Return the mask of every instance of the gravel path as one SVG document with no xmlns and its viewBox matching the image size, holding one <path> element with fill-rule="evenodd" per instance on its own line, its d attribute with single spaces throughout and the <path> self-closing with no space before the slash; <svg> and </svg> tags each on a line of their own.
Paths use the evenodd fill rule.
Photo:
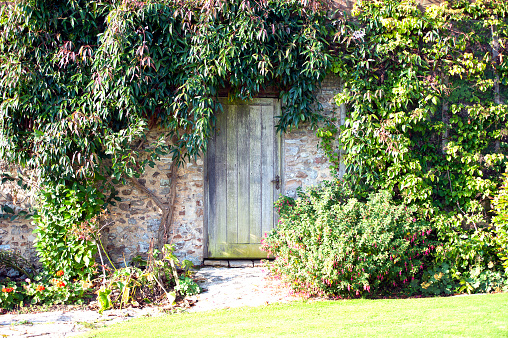
<svg viewBox="0 0 508 338">
<path fill-rule="evenodd" d="M 195 274 L 199 283 L 206 291 L 197 296 L 197 303 L 189 310 L 192 312 L 204 311 L 217 309 L 246 306 L 258 306 L 278 302 L 287 302 L 299 299 L 295 296 L 292 296 L 289 290 L 278 281 L 270 278 L 263 268 L 257 267 L 252 268 L 203 268 Z"/>
<path fill-rule="evenodd" d="M 195 278 L 205 291 L 199 295 L 191 297 L 197 303 L 188 311 L 193 312 L 244 306 L 257 306 L 277 302 L 289 302 L 299 298 L 291 295 L 289 291 L 280 282 L 269 277 L 267 273 L 261 267 L 247 268 L 225 268 L 205 267 L 196 272 Z M 42 313 L 13 315 L 9 314 L 0 316 L 0 337 L 70 337 L 97 327 L 101 327 L 138 317 L 164 315 L 163 311 L 156 307 L 140 309 L 127 309 L 106 311 L 100 316 L 96 311 L 86 310 L 46 312 Z"/>
</svg>

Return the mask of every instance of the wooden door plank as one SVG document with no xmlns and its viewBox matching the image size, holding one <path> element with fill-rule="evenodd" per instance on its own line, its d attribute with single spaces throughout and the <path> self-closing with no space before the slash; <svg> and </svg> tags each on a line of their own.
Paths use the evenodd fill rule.
<svg viewBox="0 0 508 338">
<path fill-rule="evenodd" d="M 208 238 L 208 254 L 209 256 L 214 249 L 209 247 L 212 246 L 217 242 L 217 183 L 216 156 L 216 134 L 217 128 L 212 132 L 212 136 L 208 144 L 206 158 L 206 173 L 205 192 L 207 207 L 207 215 L 206 215 Z"/>
<path fill-rule="evenodd" d="M 237 105 L 231 105 L 228 107 L 227 122 L 227 141 L 226 139 L 227 157 L 226 171 L 227 190 L 226 199 L 227 197 L 226 211 L 227 217 L 226 224 L 227 228 L 226 233 L 226 243 L 237 243 L 238 239 L 238 159 L 238 117 L 237 113 L 239 109 Z"/>
<path fill-rule="evenodd" d="M 226 145 L 227 139 L 227 119 L 228 107 L 223 103 L 224 111 L 218 114 L 217 118 L 216 135 L 216 139 L 215 166 L 217 178 L 216 179 L 216 214 L 214 219 L 216 230 L 216 240 L 215 245 L 226 243 L 227 239 L 227 202 L 226 198 L 227 194 L 226 175 L 227 149 Z"/>
<path fill-rule="evenodd" d="M 237 142 L 238 146 L 238 227 L 238 239 L 237 243 L 249 243 L 250 231 L 249 188 L 250 175 L 249 172 L 250 161 L 249 160 L 250 156 L 249 139 L 250 135 L 249 128 L 249 115 L 250 105 L 240 105 L 237 110 L 238 126 Z"/>
<path fill-rule="evenodd" d="M 274 149 L 275 145 L 273 141 L 274 139 L 274 129 L 273 106 L 262 106 L 261 112 L 262 143 L 263 141 L 261 161 L 261 173 L 262 207 L 262 214 L 261 225 L 262 235 L 273 228 L 273 199 L 275 187 L 275 183 L 270 182 L 275 179 L 274 164 Z"/>
<path fill-rule="evenodd" d="M 261 182 L 262 179 L 261 166 L 262 137 L 261 132 L 261 117 L 262 107 L 258 105 L 254 105 L 250 107 L 248 123 L 251 129 L 250 134 L 250 142 L 249 146 L 250 150 L 249 166 L 250 170 L 249 176 L 250 186 L 249 194 L 250 210 L 249 221 L 251 229 L 250 232 L 249 243 L 260 243 L 262 235 L 262 229 L 261 225 L 262 205 Z"/>
</svg>

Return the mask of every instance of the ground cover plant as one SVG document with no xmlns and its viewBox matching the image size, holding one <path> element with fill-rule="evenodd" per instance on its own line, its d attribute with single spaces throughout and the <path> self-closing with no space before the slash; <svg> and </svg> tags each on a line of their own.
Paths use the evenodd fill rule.
<svg viewBox="0 0 508 338">
<path fill-rule="evenodd" d="M 92 307 L 101 313 L 105 310 L 130 306 L 136 307 L 154 304 L 176 305 L 176 301 L 186 296 L 201 293 L 201 288 L 191 277 L 192 262 L 188 261 L 180 262 L 173 252 L 173 246 L 165 244 L 162 254 L 152 247 L 150 251 L 148 261 L 138 256 L 131 265 L 116 269 L 112 263 L 110 269 L 103 262 L 100 275 L 94 279 L 75 278 L 61 269 L 49 275 L 46 270 L 38 271 L 34 270 L 30 278 L 20 280 L 13 280 L 7 279 L 0 281 L 0 307 L 5 310 L 14 308 L 18 309 L 31 305 L 80 304 L 86 304 L 94 299 L 96 305 Z"/>
<path fill-rule="evenodd" d="M 87 333 L 85 337 L 160 337 L 164 336 L 195 337 L 225 336 L 232 337 L 274 337 L 287 336 L 296 337 L 313 336 L 326 337 L 377 336 L 382 337 L 433 336 L 498 337 L 507 335 L 508 310 L 507 306 L 508 294 L 494 294 L 492 295 L 476 295 L 460 297 L 445 297 L 414 299 L 370 300 L 361 299 L 357 300 L 310 302 L 295 302 L 288 304 L 272 304 L 267 306 L 214 311 L 149 318 L 137 319 L 107 328 Z"/>
</svg>

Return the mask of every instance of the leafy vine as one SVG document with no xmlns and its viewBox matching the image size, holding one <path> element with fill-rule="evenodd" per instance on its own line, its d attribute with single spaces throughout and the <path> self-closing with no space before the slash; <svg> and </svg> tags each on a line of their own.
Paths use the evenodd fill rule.
<svg viewBox="0 0 508 338">
<path fill-rule="evenodd" d="M 341 49 L 333 70 L 343 78 L 345 90 L 335 98 L 338 104 L 347 104 L 350 115 L 341 129 L 339 139 L 346 153 L 344 157 L 348 171 L 359 187 L 388 189 L 404 203 L 417 205 L 426 216 L 440 211 L 466 213 L 472 212 L 481 204 L 488 209 L 489 199 L 500 184 L 500 174 L 506 167 L 506 127 L 508 108 L 505 102 L 508 91 L 508 63 L 505 57 L 508 38 L 508 5 L 503 1 L 482 0 L 471 3 L 467 1 L 457 1 L 421 10 L 411 1 L 386 0 L 373 2 L 359 1 L 355 9 L 353 20 L 347 20 L 337 35 Z"/>
</svg>

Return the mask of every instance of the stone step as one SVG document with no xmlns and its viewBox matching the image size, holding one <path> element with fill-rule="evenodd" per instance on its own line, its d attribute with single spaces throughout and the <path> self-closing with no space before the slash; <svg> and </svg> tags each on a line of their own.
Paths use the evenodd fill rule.
<svg viewBox="0 0 508 338">
<path fill-rule="evenodd" d="M 206 259 L 202 262 L 204 266 L 223 267 L 237 268 L 254 267 L 258 267 L 262 266 L 262 262 L 259 260 L 230 260 Z"/>
</svg>

